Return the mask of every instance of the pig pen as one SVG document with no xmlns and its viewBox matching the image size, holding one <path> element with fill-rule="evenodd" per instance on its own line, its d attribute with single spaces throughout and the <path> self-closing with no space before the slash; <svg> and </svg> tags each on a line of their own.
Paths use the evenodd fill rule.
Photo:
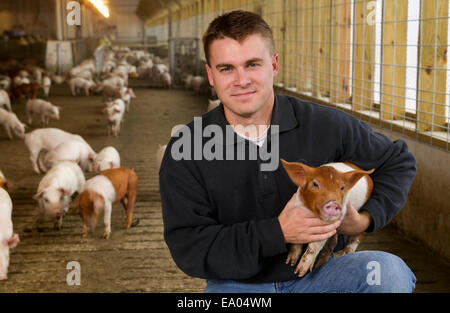
<svg viewBox="0 0 450 313">
<path fill-rule="evenodd" d="M 66 216 L 61 231 L 54 231 L 51 223 L 46 224 L 43 232 L 23 232 L 32 223 L 36 204 L 32 198 L 43 175 L 38 175 L 33 172 L 26 147 L 20 139 L 9 141 L 4 130 L 0 128 L 0 167 L 7 178 L 15 183 L 16 187 L 10 194 L 13 202 L 13 220 L 15 232 L 19 233 L 21 242 L 11 253 L 8 281 L 0 281 L 0 292 L 202 292 L 205 285 L 203 280 L 189 277 L 178 269 L 172 259 L 163 238 L 163 226 L 155 155 L 159 144 L 165 144 L 169 139 L 172 125 L 190 122 L 194 116 L 199 116 L 205 112 L 208 104 L 206 96 L 193 95 L 193 91 L 152 89 L 135 89 L 137 98 L 132 100 L 130 112 L 126 113 L 119 137 L 107 136 L 105 118 L 101 111 L 103 107 L 100 96 L 70 96 L 68 85 L 52 86 L 50 102 L 63 107 L 60 121 L 51 121 L 49 127 L 56 127 L 80 135 L 97 151 L 108 145 L 114 146 L 120 153 L 122 166 L 133 167 L 140 178 L 134 218 L 140 220 L 138 226 L 126 230 L 124 226 L 125 214 L 120 203 L 113 206 L 111 227 L 112 231 L 109 241 L 102 239 L 103 221 L 100 217 L 95 234 L 81 239 L 82 224 L 79 216 L 71 214 Z M 447 263 L 435 256 L 426 248 L 401 236 L 391 226 L 365 236 L 359 249 L 384 250 L 402 257 L 415 273 L 417 278 L 416 292 L 450 292 L 450 270 Z M 80 266 L 79 284 L 71 285 L 74 267 L 67 268 L 71 261 L 76 261 Z M 25 122 L 25 100 L 20 103 L 13 103 L 13 109 L 21 121 Z M 36 119 L 30 130 L 40 127 Z M 92 178 L 93 174 L 88 173 L 86 179 Z"/>
</svg>

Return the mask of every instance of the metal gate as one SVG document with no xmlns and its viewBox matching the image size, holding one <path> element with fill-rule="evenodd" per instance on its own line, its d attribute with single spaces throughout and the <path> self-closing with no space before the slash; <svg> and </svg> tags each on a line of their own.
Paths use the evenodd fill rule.
<svg viewBox="0 0 450 313">
<path fill-rule="evenodd" d="M 169 45 L 170 63 L 171 71 L 172 83 L 174 87 L 180 87 L 184 86 L 183 76 L 187 74 L 198 75 L 202 72 L 201 67 L 199 60 L 199 47 L 200 47 L 198 38 L 192 37 L 185 38 L 174 38 L 170 40 Z"/>
</svg>

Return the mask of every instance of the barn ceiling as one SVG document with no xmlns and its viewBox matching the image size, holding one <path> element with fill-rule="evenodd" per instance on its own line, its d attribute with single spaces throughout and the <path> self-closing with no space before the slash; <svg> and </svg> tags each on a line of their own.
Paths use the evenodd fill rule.
<svg viewBox="0 0 450 313">
<path fill-rule="evenodd" d="M 161 12 L 166 10 L 170 8 L 170 9 L 174 10 L 178 9 L 183 5 L 191 0 L 140 0 L 136 13 L 141 19 L 145 20 L 153 17 L 157 15 Z"/>
<path fill-rule="evenodd" d="M 109 8 L 113 11 L 120 12 L 128 13 L 132 13 L 136 12 L 140 2 L 140 0 L 108 0 L 104 2 L 107 3 Z"/>
</svg>

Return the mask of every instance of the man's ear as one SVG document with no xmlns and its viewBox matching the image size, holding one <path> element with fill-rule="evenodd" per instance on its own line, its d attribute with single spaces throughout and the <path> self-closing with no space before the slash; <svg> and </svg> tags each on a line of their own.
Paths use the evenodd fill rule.
<svg viewBox="0 0 450 313">
<path fill-rule="evenodd" d="M 312 168 L 304 164 L 297 162 L 288 162 L 281 158 L 281 162 L 287 173 L 292 181 L 299 187 L 304 187 L 307 181 L 307 178 L 312 170 Z"/>
<path fill-rule="evenodd" d="M 212 86 L 214 86 L 214 83 L 212 75 L 212 70 L 208 64 L 206 64 L 205 67 L 207 72 L 209 84 Z"/>
<path fill-rule="evenodd" d="M 278 75 L 279 71 L 279 58 L 277 53 L 275 53 L 272 58 L 272 64 L 274 77 Z"/>
</svg>

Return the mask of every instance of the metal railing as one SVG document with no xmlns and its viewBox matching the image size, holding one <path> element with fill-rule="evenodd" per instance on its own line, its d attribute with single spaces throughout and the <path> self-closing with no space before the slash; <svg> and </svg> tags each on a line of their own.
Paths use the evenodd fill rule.
<svg viewBox="0 0 450 313">
<path fill-rule="evenodd" d="M 229 1 L 207 0 L 193 0 L 182 6 L 179 12 L 172 12 L 172 27 L 174 37 L 192 36 L 200 39 L 212 19 L 219 14 L 236 9 L 249 10 L 262 15 L 272 28 L 280 65 L 280 72 L 275 81 L 277 87 L 317 102 L 337 107 L 350 113 L 365 121 L 450 151 L 450 67 L 447 61 L 447 52 L 450 44 L 449 27 L 449 0 L 237 0 Z M 167 18 L 159 17 L 160 21 L 155 20 L 150 23 L 154 35 L 158 35 L 157 29 L 162 30 L 167 29 Z"/>
</svg>

